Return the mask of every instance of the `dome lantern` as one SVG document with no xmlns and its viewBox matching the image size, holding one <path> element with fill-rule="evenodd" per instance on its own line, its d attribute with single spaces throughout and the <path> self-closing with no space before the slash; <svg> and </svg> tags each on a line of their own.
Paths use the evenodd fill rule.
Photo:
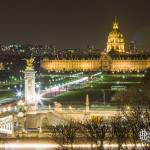
<svg viewBox="0 0 150 150">
<path fill-rule="evenodd" d="M 119 24 L 117 20 L 117 17 L 115 15 L 115 19 L 113 25 L 113 30 L 118 30 L 119 28 Z"/>
</svg>

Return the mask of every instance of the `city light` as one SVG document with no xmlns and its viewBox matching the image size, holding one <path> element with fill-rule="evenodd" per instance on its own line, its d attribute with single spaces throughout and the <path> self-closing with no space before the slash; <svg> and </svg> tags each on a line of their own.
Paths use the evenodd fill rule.
<svg viewBox="0 0 150 150">
<path fill-rule="evenodd" d="M 22 144 L 20 143 L 16 143 L 18 144 L 12 143 L 8 143 L 10 144 L 0 144 L 0 148 L 57 148 L 61 147 L 57 144 L 48 144 L 44 143 L 46 144 L 42 143 L 44 144 L 30 143 L 31 144 L 27 143 Z M 76 148 L 91 148 L 91 146 L 91 144 L 77 144 L 73 144 L 73 147 Z M 105 149 L 106 148 L 111 148 L 109 147 L 113 148 L 117 148 L 118 146 L 118 144 L 104 144 Z M 128 147 L 131 148 L 135 146 L 135 144 L 125 144 L 121 145 L 124 147 Z M 136 144 L 136 147 L 139 148 L 143 146 L 143 144 L 138 144 L 140 143 Z M 71 147 L 71 145 L 67 144 L 69 145 L 65 145 L 63 146 L 70 147 Z M 92 146 L 95 147 L 96 147 L 95 143 L 94 145 L 93 143 Z"/>
<path fill-rule="evenodd" d="M 127 110 L 130 110 L 130 106 L 127 106 Z"/>
<path fill-rule="evenodd" d="M 42 97 L 46 92 L 42 94 L 41 94 L 39 90 L 35 95 L 35 100 L 34 104 L 37 105 L 38 104 L 42 104 L 43 105 L 42 101 Z"/>
<path fill-rule="evenodd" d="M 37 83 L 36 86 L 36 88 L 40 88 L 40 83 Z"/>
<path fill-rule="evenodd" d="M 63 85 L 58 84 L 60 85 L 55 85 L 52 87 L 48 88 L 40 94 L 41 98 L 48 93 L 55 92 L 65 92 L 66 91 L 66 87 L 69 89 L 71 85 L 83 83 L 81 82 L 85 82 L 89 80 L 88 77 L 82 77 L 82 78 L 75 80 L 65 83 L 61 84 Z"/>
<path fill-rule="evenodd" d="M 17 97 L 21 97 L 22 96 L 22 92 L 21 91 L 17 91 L 16 95 Z"/>
<path fill-rule="evenodd" d="M 22 106 L 24 105 L 24 102 L 21 100 L 20 99 L 17 103 L 17 105 Z"/>
</svg>

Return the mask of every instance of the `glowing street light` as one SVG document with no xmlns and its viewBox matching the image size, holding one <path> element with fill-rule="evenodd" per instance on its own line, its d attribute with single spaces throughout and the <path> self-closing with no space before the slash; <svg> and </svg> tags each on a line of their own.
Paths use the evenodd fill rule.
<svg viewBox="0 0 150 150">
<path fill-rule="evenodd" d="M 130 106 L 125 107 L 128 109 L 126 110 L 130 110 Z"/>
<path fill-rule="evenodd" d="M 17 91 L 16 95 L 17 97 L 21 97 L 22 96 L 22 92 L 21 91 Z"/>
<path fill-rule="evenodd" d="M 36 88 L 40 88 L 40 84 L 36 84 Z"/>
<path fill-rule="evenodd" d="M 41 102 L 41 97 L 40 93 L 38 93 L 35 95 L 35 99 L 37 102 Z"/>
</svg>

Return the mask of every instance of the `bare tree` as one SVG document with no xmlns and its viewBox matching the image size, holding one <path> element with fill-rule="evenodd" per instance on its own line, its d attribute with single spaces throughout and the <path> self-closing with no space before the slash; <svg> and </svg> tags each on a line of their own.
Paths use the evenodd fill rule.
<svg viewBox="0 0 150 150">
<path fill-rule="evenodd" d="M 76 122 L 72 120 L 66 124 L 60 124 L 55 126 L 51 126 L 50 129 L 50 130 L 52 134 L 53 139 L 60 145 L 61 149 L 66 150 L 71 149 L 71 150 L 73 149 L 73 145 L 77 137 L 77 132 L 79 128 L 79 124 Z"/>
<path fill-rule="evenodd" d="M 144 129 L 148 131 L 150 130 L 150 82 L 149 80 L 145 80 L 143 85 L 138 86 L 129 88 L 127 91 L 123 92 L 118 92 L 114 95 L 113 99 L 115 99 L 121 105 L 119 105 L 122 110 L 123 115 L 127 120 L 129 125 L 130 135 L 130 141 L 135 145 L 133 149 L 137 149 L 136 148 L 137 143 L 141 142 L 142 145 L 144 150 L 146 150 L 149 148 L 150 144 L 150 143 L 142 141 L 139 138 L 139 134 L 142 129 Z M 130 109 L 126 110 L 127 106 Z"/>
<path fill-rule="evenodd" d="M 125 120 L 122 116 L 119 116 L 112 118 L 111 123 L 111 128 L 110 132 L 111 130 L 110 139 L 111 143 L 113 141 L 117 143 L 118 145 L 118 150 L 121 150 L 125 148 L 123 148 L 123 144 L 125 144 L 126 145 L 128 141 L 129 137 L 129 132 L 128 123 L 126 119 Z M 125 149 L 128 149 L 127 146 Z"/>
<path fill-rule="evenodd" d="M 149 143 L 148 142 L 144 142 L 139 139 L 139 134 L 142 129 L 148 131 L 150 128 L 150 110 L 149 106 L 133 105 L 131 105 L 129 110 L 126 110 L 124 107 L 122 110 L 123 116 L 127 119 L 129 126 L 130 136 L 130 140 L 134 145 L 133 149 L 136 150 L 137 148 L 137 143 L 141 143 L 143 145 L 143 149 L 145 150 L 149 150 L 147 148 L 149 147 Z"/>
<path fill-rule="evenodd" d="M 87 139 L 88 138 L 90 140 L 91 144 L 91 148 L 93 149 L 93 144 L 95 144 L 97 149 L 103 150 L 104 148 L 104 146 L 103 146 L 105 139 L 106 141 L 106 136 L 108 129 L 108 125 L 104 122 L 103 118 L 99 117 L 94 117 L 86 121 L 83 125 L 83 132 Z"/>
</svg>

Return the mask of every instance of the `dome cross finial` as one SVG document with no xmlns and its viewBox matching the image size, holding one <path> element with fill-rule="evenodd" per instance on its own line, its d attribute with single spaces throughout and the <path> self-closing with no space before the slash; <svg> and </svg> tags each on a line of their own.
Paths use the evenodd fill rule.
<svg viewBox="0 0 150 150">
<path fill-rule="evenodd" d="M 113 23 L 113 29 L 115 30 L 119 28 L 119 24 L 117 20 L 117 17 L 115 15 L 115 19 Z"/>
<path fill-rule="evenodd" d="M 115 18 L 114 22 L 117 22 L 117 16 L 115 16 Z"/>
</svg>

